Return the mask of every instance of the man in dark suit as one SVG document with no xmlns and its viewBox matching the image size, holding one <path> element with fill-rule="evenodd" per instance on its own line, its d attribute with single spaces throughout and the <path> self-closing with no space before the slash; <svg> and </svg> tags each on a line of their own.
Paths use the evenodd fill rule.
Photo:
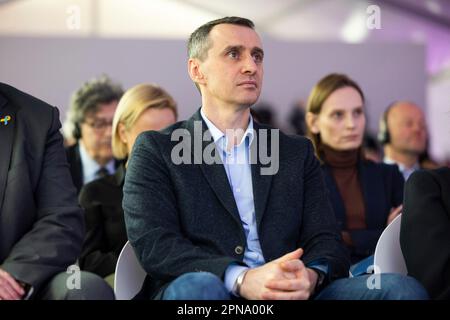
<svg viewBox="0 0 450 320">
<path fill-rule="evenodd" d="M 409 274 L 419 280 L 425 287 L 433 299 L 450 300 L 450 270 L 449 266 L 450 252 L 450 167 L 431 170 L 419 170 L 413 173 L 406 183 L 403 214 L 401 223 L 400 240 L 401 247 Z"/>
<path fill-rule="evenodd" d="M 70 171 L 78 193 L 80 192 L 82 186 L 89 182 L 115 172 L 120 162 L 115 160 L 112 153 L 111 144 L 112 131 L 111 127 L 113 118 L 118 102 L 123 94 L 123 89 L 118 85 L 114 83 L 106 76 L 88 81 L 74 93 L 68 114 L 67 130 L 70 131 L 71 138 L 75 140 L 75 144 L 66 149 L 67 156 L 70 166 Z"/>
<path fill-rule="evenodd" d="M 33 298 L 40 299 L 113 299 L 114 295 L 103 280 L 95 275 L 82 272 L 74 265 L 80 252 L 84 234 L 82 210 L 77 204 L 76 191 L 72 183 L 63 147 L 58 110 L 37 99 L 10 86 L 0 83 L 0 135 L 1 139 L 0 166 L 0 300 Z"/>
<path fill-rule="evenodd" d="M 258 99 L 262 86 L 264 53 L 261 42 L 250 20 L 236 17 L 229 17 L 212 21 L 200 27 L 191 35 L 188 45 L 189 55 L 188 68 L 190 76 L 201 93 L 203 107 L 190 119 L 176 124 L 160 132 L 150 131 L 140 135 L 134 146 L 125 178 L 123 203 L 128 236 L 147 275 L 140 297 L 170 299 L 228 299 L 235 296 L 247 299 L 308 299 L 314 295 L 317 299 L 393 297 L 391 279 L 382 283 L 382 289 L 370 291 L 367 287 L 365 277 L 336 280 L 348 276 L 349 260 L 341 241 L 326 193 L 319 162 L 315 157 L 311 143 L 306 138 L 286 136 L 275 129 L 255 123 L 250 115 L 250 108 Z"/>
</svg>

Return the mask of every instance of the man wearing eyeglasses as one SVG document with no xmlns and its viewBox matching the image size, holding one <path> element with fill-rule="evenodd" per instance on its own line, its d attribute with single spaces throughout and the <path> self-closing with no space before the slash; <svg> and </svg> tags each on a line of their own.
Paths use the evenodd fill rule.
<svg viewBox="0 0 450 320">
<path fill-rule="evenodd" d="M 114 83 L 106 76 L 101 77 L 87 82 L 74 93 L 68 115 L 68 122 L 71 127 L 71 134 L 76 143 L 72 146 L 66 149 L 68 159 L 70 166 L 73 181 L 79 193 L 83 185 L 98 178 L 114 173 L 119 163 L 113 157 L 111 146 L 112 132 L 112 124 L 113 118 L 118 102 L 123 94 L 123 90 L 120 85 Z"/>
</svg>

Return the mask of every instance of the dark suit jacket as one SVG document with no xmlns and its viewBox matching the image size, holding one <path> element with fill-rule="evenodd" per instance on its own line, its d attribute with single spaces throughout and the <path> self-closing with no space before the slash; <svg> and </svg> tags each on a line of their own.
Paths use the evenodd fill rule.
<svg viewBox="0 0 450 320">
<path fill-rule="evenodd" d="M 367 229 L 359 230 L 346 230 L 346 216 L 344 204 L 336 183 L 332 175 L 330 167 L 323 165 L 322 168 L 332 204 L 338 225 L 341 231 L 345 230 L 349 231 L 354 247 L 349 248 L 352 262 L 355 263 L 364 258 L 374 253 L 377 242 L 382 232 L 386 226 L 388 216 L 392 208 L 402 204 L 403 196 L 404 179 L 397 166 L 374 162 L 367 160 L 358 162 L 358 172 L 364 200 Z"/>
<path fill-rule="evenodd" d="M 183 130 L 185 140 L 195 151 L 194 121 L 200 124 L 204 131 L 207 127 L 198 110 L 191 119 L 176 124 L 159 132 L 151 131 L 142 133 L 136 141 L 129 163 L 125 180 L 123 204 L 128 237 L 148 275 L 146 282 L 148 297 L 153 297 L 172 280 L 185 273 L 199 271 L 210 272 L 223 279 L 226 268 L 232 263 L 242 264 L 246 242 L 245 233 L 223 164 L 175 164 L 171 159 L 171 151 L 178 141 L 171 141 L 171 134 L 177 129 Z M 259 239 L 265 260 L 269 262 L 301 246 L 305 251 L 302 259 L 306 265 L 314 261 L 323 260 L 330 266 L 329 280 L 347 276 L 349 267 L 348 257 L 341 241 L 327 196 L 320 166 L 310 142 L 306 138 L 286 136 L 280 132 L 279 141 L 279 172 L 275 175 L 260 175 L 261 162 L 251 165 L 254 202 Z M 270 129 L 255 122 L 254 127 L 257 133 L 253 143 L 261 140 L 261 129 Z M 205 150 L 212 140 L 199 144 L 201 150 Z M 272 150 L 269 144 L 268 155 Z M 187 140 L 189 134 L 193 139 Z"/>
<path fill-rule="evenodd" d="M 75 262 L 80 252 L 84 233 L 82 210 L 77 204 L 76 192 L 71 179 L 63 146 L 63 139 L 59 131 L 60 125 L 58 110 L 35 98 L 7 85 L 0 83 L 0 119 L 8 115 L 12 118 L 8 125 L 0 124 L 0 139 L 1 143 L 0 162 L 0 267 L 17 279 L 34 286 L 35 292 L 53 276 L 62 271 Z"/>
<path fill-rule="evenodd" d="M 90 271 L 104 277 L 114 273 L 118 257 L 122 248 L 125 244 L 127 240 L 125 225 L 122 206 L 122 200 L 123 194 L 122 190 L 125 174 L 124 166 L 122 165 L 117 170 L 115 174 L 99 179 L 93 181 L 85 185 L 82 189 L 79 198 L 80 204 L 85 210 L 86 228 L 87 232 L 82 252 L 79 261 L 81 269 Z"/>
<path fill-rule="evenodd" d="M 420 170 L 413 173 L 406 182 L 403 214 L 400 235 L 400 242 L 409 274 L 420 281 L 428 291 L 431 297 L 435 299 L 450 299 L 450 168 L 445 168 L 433 170 Z"/>
<path fill-rule="evenodd" d="M 74 145 L 66 148 L 66 152 L 68 163 L 69 161 L 71 175 L 78 194 L 79 194 L 83 185 L 83 170 L 81 158 L 79 149 L 79 145 L 78 143 Z M 120 161 L 116 160 L 115 165 L 116 169 L 123 163 Z"/>
</svg>

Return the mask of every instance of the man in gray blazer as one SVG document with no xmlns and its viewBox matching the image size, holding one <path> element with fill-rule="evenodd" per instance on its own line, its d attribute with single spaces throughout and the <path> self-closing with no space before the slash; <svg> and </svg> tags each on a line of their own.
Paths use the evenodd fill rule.
<svg viewBox="0 0 450 320">
<path fill-rule="evenodd" d="M 349 260 L 340 238 L 332 210 L 328 201 L 319 162 L 315 157 L 311 143 L 305 138 L 287 136 L 277 130 L 255 123 L 250 115 L 250 108 L 258 99 L 262 86 L 264 53 L 261 42 L 250 20 L 237 17 L 228 17 L 207 23 L 199 28 L 191 35 L 188 45 L 189 55 L 188 68 L 190 76 L 201 93 L 202 107 L 190 120 L 180 122 L 160 132 L 151 131 L 140 134 L 130 158 L 125 181 L 123 205 L 129 239 L 148 275 L 139 296 L 146 298 L 179 299 L 229 299 L 234 296 L 249 299 L 288 299 L 377 298 L 383 295 L 388 298 L 414 298 L 414 290 L 392 294 L 394 286 L 399 282 L 396 276 L 389 276 L 382 280 L 382 289 L 371 291 L 366 286 L 367 277 L 336 280 L 348 276 Z M 423 289 L 412 280 L 405 279 L 403 286 L 419 288 L 419 296 Z"/>
<path fill-rule="evenodd" d="M 92 274 L 80 272 L 75 263 L 80 251 L 84 235 L 83 212 L 77 203 L 76 190 L 72 182 L 63 146 L 63 140 L 59 131 L 60 127 L 59 114 L 57 109 L 31 96 L 0 82 L 0 140 L 1 144 L 0 161 L 0 300 L 37 299 L 114 299 L 113 292 L 101 278 Z"/>
</svg>

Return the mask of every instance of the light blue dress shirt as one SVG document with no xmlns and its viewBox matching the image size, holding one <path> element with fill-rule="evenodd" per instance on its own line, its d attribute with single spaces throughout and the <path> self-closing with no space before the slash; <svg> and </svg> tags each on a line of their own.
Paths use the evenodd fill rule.
<svg viewBox="0 0 450 320">
<path fill-rule="evenodd" d="M 233 264 L 228 267 L 225 273 L 225 286 L 231 292 L 238 276 L 243 271 L 247 269 L 263 265 L 265 261 L 260 244 L 257 229 L 254 202 L 250 158 L 250 146 L 254 138 L 253 121 L 251 115 L 248 126 L 240 143 L 227 150 L 228 141 L 226 135 L 213 124 L 206 116 L 202 108 L 200 112 L 203 119 L 207 125 L 222 161 L 231 187 L 245 233 L 247 241 L 244 253 L 244 262 L 248 267 Z"/>
<path fill-rule="evenodd" d="M 101 167 L 95 160 L 90 157 L 81 140 L 79 142 L 80 159 L 81 158 L 83 177 L 83 185 L 88 183 L 100 177 L 97 175 L 98 171 Z M 113 159 L 107 163 L 105 167 L 109 174 L 114 174 L 115 170 L 115 160 Z"/>
<path fill-rule="evenodd" d="M 410 168 L 408 168 L 402 164 L 395 161 L 386 156 L 385 156 L 383 160 L 384 163 L 389 164 L 397 164 L 399 168 L 399 169 L 403 176 L 405 181 L 406 181 L 413 172 L 419 169 L 420 169 L 419 163 L 417 163 Z"/>
</svg>

